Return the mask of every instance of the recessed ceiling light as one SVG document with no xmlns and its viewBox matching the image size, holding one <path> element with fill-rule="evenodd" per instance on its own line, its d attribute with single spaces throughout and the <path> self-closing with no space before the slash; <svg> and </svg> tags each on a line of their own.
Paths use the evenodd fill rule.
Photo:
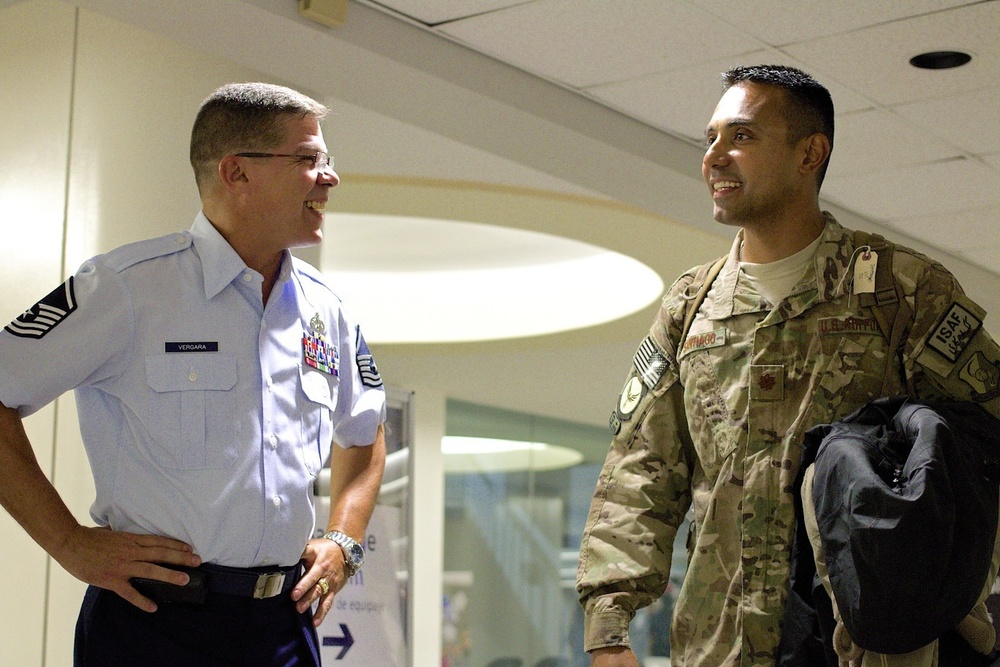
<svg viewBox="0 0 1000 667">
<path fill-rule="evenodd" d="M 966 64 L 971 61 L 972 55 L 963 52 L 946 50 L 922 53 L 910 59 L 910 64 L 918 68 L 935 70 L 956 68 Z"/>
</svg>

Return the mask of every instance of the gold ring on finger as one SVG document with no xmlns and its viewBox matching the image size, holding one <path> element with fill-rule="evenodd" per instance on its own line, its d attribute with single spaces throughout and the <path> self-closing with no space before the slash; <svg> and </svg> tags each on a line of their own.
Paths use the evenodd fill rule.
<svg viewBox="0 0 1000 667">
<path fill-rule="evenodd" d="M 326 595 L 330 589 L 328 581 L 324 578 L 320 578 L 317 582 L 317 585 L 321 591 L 321 595 Z"/>
</svg>

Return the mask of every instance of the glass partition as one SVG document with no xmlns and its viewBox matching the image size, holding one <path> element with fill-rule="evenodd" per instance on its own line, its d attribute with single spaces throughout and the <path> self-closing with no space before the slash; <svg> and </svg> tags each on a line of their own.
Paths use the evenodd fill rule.
<svg viewBox="0 0 1000 667">
<path fill-rule="evenodd" d="M 583 616 L 574 587 L 580 540 L 596 481 L 610 441 L 609 429 L 453 401 L 448 401 L 445 450 L 445 541 L 443 667 L 590 667 L 590 657 L 582 650 Z M 655 604 L 638 615 L 630 627 L 635 651 L 646 667 L 669 665 L 669 629 L 675 586 Z M 686 562 L 683 530 L 673 554 L 675 578 L 678 584 Z"/>
</svg>

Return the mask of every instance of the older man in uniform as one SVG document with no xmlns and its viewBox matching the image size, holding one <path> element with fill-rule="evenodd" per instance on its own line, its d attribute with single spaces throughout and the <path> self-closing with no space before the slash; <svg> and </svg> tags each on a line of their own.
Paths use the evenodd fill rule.
<svg viewBox="0 0 1000 667">
<path fill-rule="evenodd" d="M 734 69 L 724 75 L 724 92 L 708 125 L 702 169 L 718 222 L 739 228 L 733 247 L 682 339 L 685 317 L 708 272 L 708 265 L 684 273 L 669 290 L 647 338 L 641 343 L 612 419 L 613 441 L 599 479 L 582 542 L 577 585 L 585 611 L 585 644 L 595 667 L 623 667 L 639 665 L 629 646 L 629 621 L 637 609 L 660 597 L 668 582 L 674 537 L 689 508 L 693 508 L 688 567 L 673 616 L 670 659 L 675 667 L 774 666 L 789 587 L 789 550 L 796 519 L 792 491 L 799 467 L 803 433 L 814 425 L 837 421 L 880 395 L 908 394 L 923 399 L 979 400 L 994 415 L 1000 414 L 996 375 L 977 372 L 983 364 L 1000 367 L 1000 350 L 982 326 L 984 314 L 940 263 L 898 246 L 892 256 L 892 277 L 914 317 L 894 347 L 881 332 L 873 307 L 859 297 L 870 291 L 881 259 L 819 206 L 818 195 L 833 144 L 833 104 L 827 90 L 803 72 L 779 65 Z"/>
<path fill-rule="evenodd" d="M 339 183 L 319 125 L 327 108 L 294 90 L 266 84 L 234 84 L 220 88 L 201 105 L 191 136 L 191 159 L 203 205 L 190 230 L 126 246 L 86 261 L 75 275 L 0 332 L 0 503 L 65 570 L 89 584 L 77 628 L 76 665 L 319 665 L 316 628 L 331 607 L 335 595 L 364 560 L 360 541 L 374 507 L 384 466 L 385 391 L 360 331 L 317 271 L 289 254 L 289 248 L 319 243 L 328 191 Z M 80 526 L 39 468 L 20 420 L 70 389 L 75 389 L 83 439 L 95 478 L 94 527 Z M 313 482 L 329 457 L 332 475 L 329 533 L 314 540 Z"/>
</svg>

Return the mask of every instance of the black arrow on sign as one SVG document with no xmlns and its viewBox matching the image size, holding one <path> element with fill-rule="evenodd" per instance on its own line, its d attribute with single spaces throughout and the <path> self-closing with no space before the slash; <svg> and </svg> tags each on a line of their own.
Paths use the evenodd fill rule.
<svg viewBox="0 0 1000 667">
<path fill-rule="evenodd" d="M 345 623 L 339 623 L 342 633 L 342 637 L 328 636 L 323 637 L 322 642 L 322 646 L 338 646 L 342 648 L 335 659 L 338 660 L 343 659 L 346 654 L 352 646 L 354 642 L 353 637 Z"/>
</svg>

